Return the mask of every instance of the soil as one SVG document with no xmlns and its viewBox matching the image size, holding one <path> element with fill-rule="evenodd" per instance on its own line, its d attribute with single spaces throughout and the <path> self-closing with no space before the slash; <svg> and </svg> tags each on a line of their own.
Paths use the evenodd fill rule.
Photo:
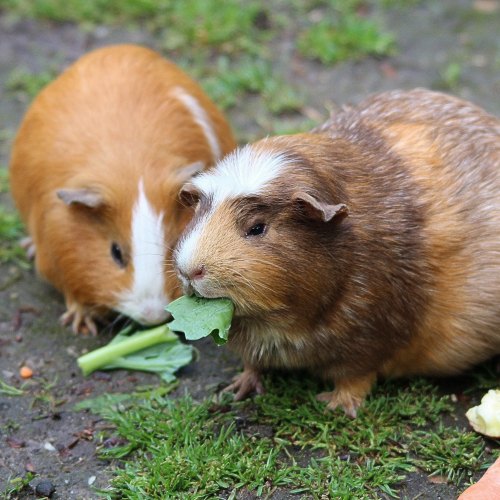
<svg viewBox="0 0 500 500">
<path fill-rule="evenodd" d="M 7 487 L 8 479 L 22 476 L 29 470 L 37 472 L 33 486 L 42 478 L 48 479 L 56 489 L 52 498 L 69 499 L 97 498 L 91 487 L 106 487 L 112 472 L 111 465 L 96 458 L 94 436 L 106 424 L 90 413 L 76 412 L 72 409 L 76 402 L 106 392 L 131 392 L 136 386 L 156 383 L 156 377 L 145 374 L 124 372 L 98 373 L 83 379 L 75 362 L 77 356 L 108 342 L 112 335 L 107 331 L 95 338 L 74 336 L 56 320 L 64 310 L 62 299 L 50 286 L 37 279 L 34 272 L 12 264 L 0 265 L 0 378 L 12 385 L 20 386 L 19 370 L 22 365 L 30 365 L 35 375 L 25 383 L 25 395 L 20 397 L 0 397 L 0 492 Z M 475 102 L 496 115 L 500 115 L 500 50 L 498 31 L 500 24 L 500 2 L 493 0 L 447 0 L 438 2 L 409 2 L 411 7 L 386 10 L 382 15 L 385 26 L 397 36 L 398 54 L 382 60 L 370 59 L 325 67 L 298 57 L 292 43 L 292 34 L 287 35 L 275 45 L 276 64 L 290 81 L 303 91 L 307 108 L 305 112 L 321 121 L 335 105 L 358 101 L 368 93 L 395 88 L 409 88 L 420 86 L 446 90 Z M 42 72 L 46 67 L 61 69 L 88 50 L 111 43 L 130 42 L 156 47 L 154 37 L 139 29 L 110 28 L 100 27 L 85 32 L 70 24 L 58 24 L 12 19 L 0 13 L 0 164 L 7 165 L 10 143 L 28 103 L 14 93 L 6 91 L 5 84 L 11 71 L 19 67 Z M 178 394 L 187 391 L 198 399 L 212 393 L 222 383 L 227 383 L 241 365 L 224 349 L 216 348 L 210 340 L 196 344 L 201 353 L 199 361 L 180 371 Z M 431 481 L 424 473 L 410 474 L 400 493 L 401 498 L 456 498 L 457 490 L 445 482 Z M 227 113 L 239 137 L 257 137 L 266 133 L 256 115 L 255 98 L 239 104 Z M 452 81 L 443 73 L 450 63 L 457 63 L 461 69 L 459 78 Z M 3 194 L 0 203 L 11 205 L 10 196 Z M 276 498 L 288 498 L 287 492 L 277 492 Z M 32 498 L 35 494 L 27 490 L 22 497 Z M 248 492 L 240 498 L 254 498 Z"/>
</svg>

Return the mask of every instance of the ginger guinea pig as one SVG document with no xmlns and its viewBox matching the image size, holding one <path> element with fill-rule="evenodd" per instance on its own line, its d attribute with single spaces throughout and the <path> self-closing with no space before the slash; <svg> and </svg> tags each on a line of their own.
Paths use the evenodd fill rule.
<svg viewBox="0 0 500 500">
<path fill-rule="evenodd" d="M 38 95 L 24 117 L 13 146 L 10 169 L 12 195 L 33 241 L 29 252 L 34 253 L 37 271 L 64 294 L 67 311 L 61 318 L 64 324 L 72 323 L 73 331 L 96 331 L 95 320 L 111 310 L 130 317 L 143 324 L 156 324 L 166 319 L 165 307 L 171 298 L 179 294 L 172 262 L 172 248 L 191 214 L 178 202 L 177 194 L 183 183 L 195 172 L 214 163 L 236 146 L 231 131 L 223 116 L 195 82 L 176 66 L 150 49 L 132 45 L 117 45 L 96 50 L 79 59 Z"/>
<path fill-rule="evenodd" d="M 235 303 L 235 316 L 227 345 L 243 357 L 245 371 L 228 389 L 234 390 L 238 400 L 252 391 L 262 392 L 259 374 L 268 368 L 307 369 L 335 384 L 335 391 L 317 396 L 332 408 L 341 407 L 353 417 L 378 376 L 453 375 L 500 352 L 500 121 L 474 105 L 443 94 L 419 89 L 411 91 L 394 91 L 372 96 L 356 107 L 344 109 L 311 133 L 269 138 L 232 152 L 211 170 L 195 177 L 180 192 L 185 203 L 195 205 L 195 215 L 178 243 L 173 257 L 185 290 L 208 298 L 227 297 Z"/>
</svg>

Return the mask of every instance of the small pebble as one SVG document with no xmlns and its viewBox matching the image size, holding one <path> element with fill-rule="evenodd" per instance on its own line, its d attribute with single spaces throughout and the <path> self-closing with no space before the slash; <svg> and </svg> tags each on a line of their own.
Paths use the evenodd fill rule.
<svg viewBox="0 0 500 500">
<path fill-rule="evenodd" d="M 88 480 L 88 485 L 90 486 L 95 482 L 96 478 L 95 474 L 94 476 L 89 477 Z"/>
<path fill-rule="evenodd" d="M 75 358 L 78 358 L 80 354 L 77 351 L 76 346 L 70 346 L 66 348 L 66 352 L 71 356 Z"/>
<path fill-rule="evenodd" d="M 22 448 L 23 448 L 27 445 L 26 444 L 24 441 L 12 436 L 6 438 L 6 441 L 9 446 L 9 447 L 17 449 Z"/>
<path fill-rule="evenodd" d="M 45 479 L 41 479 L 37 484 L 35 488 L 35 494 L 40 497 L 50 497 L 55 491 L 55 487 L 53 483 L 49 480 Z"/>
<path fill-rule="evenodd" d="M 44 449 L 48 450 L 49 451 L 57 451 L 55 447 L 49 442 L 45 442 L 44 445 Z"/>
<path fill-rule="evenodd" d="M 36 472 L 35 468 L 33 464 L 28 462 L 28 463 L 25 464 L 25 470 L 28 472 L 36 473 L 34 472 Z"/>
</svg>

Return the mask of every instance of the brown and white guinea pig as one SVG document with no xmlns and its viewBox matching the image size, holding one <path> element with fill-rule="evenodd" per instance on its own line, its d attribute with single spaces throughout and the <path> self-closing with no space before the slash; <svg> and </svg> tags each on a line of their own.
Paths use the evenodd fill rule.
<svg viewBox="0 0 500 500">
<path fill-rule="evenodd" d="M 269 138 L 234 151 L 208 172 L 196 176 L 180 192 L 185 203 L 195 205 L 195 216 L 180 239 L 173 256 L 185 290 L 208 298 L 227 297 L 235 303 L 235 315 L 228 345 L 244 359 L 245 372 L 227 389 L 236 390 L 238 400 L 253 390 L 262 391 L 259 374 L 268 368 L 308 369 L 335 384 L 335 391 L 318 396 L 332 409 L 340 406 L 353 417 L 378 376 L 442 375 L 455 374 L 500 352 L 500 121 L 472 104 L 439 93 L 418 89 L 411 91 L 394 91 L 375 95 L 353 108 L 346 108 L 311 133 Z"/>
<path fill-rule="evenodd" d="M 229 126 L 221 113 L 196 83 L 175 65 L 149 49 L 132 45 L 117 45 L 96 50 L 79 59 L 38 95 L 25 115 L 13 146 L 10 168 L 12 194 L 32 239 L 31 253 L 35 253 L 37 271 L 64 294 L 67 311 L 61 318 L 64 324 L 72 323 L 73 331 L 96 331 L 95 319 L 112 309 L 145 324 L 156 324 L 166 319 L 165 305 L 179 292 L 172 264 L 172 248 L 191 214 L 179 202 L 177 195 L 182 184 L 195 172 L 214 163 L 236 146 Z"/>
</svg>

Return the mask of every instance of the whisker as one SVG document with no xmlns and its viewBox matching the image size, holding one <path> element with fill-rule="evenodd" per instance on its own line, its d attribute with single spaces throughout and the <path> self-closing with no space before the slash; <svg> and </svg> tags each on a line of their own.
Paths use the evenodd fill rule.
<svg viewBox="0 0 500 500">
<path fill-rule="evenodd" d="M 164 273 L 165 273 L 170 276 L 171 275 L 177 275 L 177 272 L 167 263 L 168 264 L 164 264 L 162 268 Z"/>
</svg>

